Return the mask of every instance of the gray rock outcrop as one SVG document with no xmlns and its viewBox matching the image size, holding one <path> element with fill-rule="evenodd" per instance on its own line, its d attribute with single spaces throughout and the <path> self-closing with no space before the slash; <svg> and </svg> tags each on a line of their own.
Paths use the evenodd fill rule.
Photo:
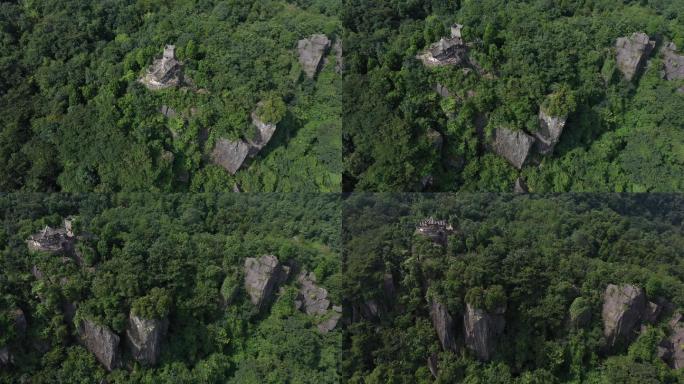
<svg viewBox="0 0 684 384">
<path fill-rule="evenodd" d="M 242 165 L 250 152 L 250 145 L 241 140 L 230 140 L 222 138 L 217 140 L 211 155 L 212 161 L 225 169 L 232 174 L 235 174 Z"/>
<path fill-rule="evenodd" d="M 99 325 L 89 320 L 82 320 L 78 325 L 77 330 L 80 341 L 96 358 L 109 372 L 118 367 L 120 359 L 119 348 L 120 337 L 113 332 L 108 327 Z"/>
<path fill-rule="evenodd" d="M 456 352 L 457 348 L 455 330 L 455 325 L 452 317 L 448 312 L 446 307 L 437 301 L 433 301 L 430 310 L 430 314 L 433 326 L 438 336 L 441 345 L 444 351 L 451 351 Z"/>
<path fill-rule="evenodd" d="M 333 306 L 331 310 L 326 314 L 326 319 L 317 325 L 317 328 L 320 333 L 326 333 L 331 331 L 336 328 L 337 325 L 342 316 L 342 306 Z"/>
<path fill-rule="evenodd" d="M 441 83 L 437 83 L 435 86 L 435 90 L 437 93 L 439 95 L 444 98 L 451 97 L 452 95 L 446 86 L 442 85 Z"/>
<path fill-rule="evenodd" d="M 535 138 L 519 130 L 514 131 L 506 128 L 497 128 L 494 133 L 494 138 L 492 148 L 494 152 L 503 157 L 511 164 L 518 169 L 521 169 L 527 159 L 531 149 L 535 142 Z"/>
<path fill-rule="evenodd" d="M 676 312 L 669 324 L 669 336 L 662 341 L 658 347 L 658 355 L 674 370 L 684 368 L 684 317 L 682 313 Z"/>
<path fill-rule="evenodd" d="M 505 310 L 505 306 L 497 308 L 491 312 L 476 308 L 467 303 L 464 319 L 464 334 L 466 346 L 473 351 L 479 360 L 484 361 L 489 361 L 494 353 L 497 339 L 502 333 L 505 327 L 505 320 L 504 316 Z"/>
<path fill-rule="evenodd" d="M 251 113 L 252 123 L 254 130 L 251 136 L 245 140 L 239 139 L 238 140 L 218 139 L 213 149 L 211 156 L 212 161 L 225 169 L 232 174 L 235 174 L 245 163 L 248 158 L 255 157 L 269 142 L 276 131 L 277 125 L 270 123 L 264 123 L 256 114 L 256 110 Z"/>
<path fill-rule="evenodd" d="M 335 55 L 336 63 L 335 70 L 337 74 L 341 74 L 343 73 L 345 68 L 344 63 L 343 51 L 342 40 L 338 38 L 335 42 L 333 46 L 333 51 Z"/>
<path fill-rule="evenodd" d="M 175 45 L 165 45 L 164 52 L 162 58 L 154 61 L 152 65 L 148 68 L 146 73 L 139 81 L 149 89 L 152 90 L 159 90 L 174 87 L 181 85 L 183 81 L 181 64 L 175 57 Z"/>
<path fill-rule="evenodd" d="M 514 189 L 514 193 L 520 194 L 524 194 L 529 192 L 526 184 L 524 180 L 520 177 L 518 177 L 515 182 Z"/>
<path fill-rule="evenodd" d="M 301 310 L 309 315 L 325 315 L 328 311 L 330 305 L 330 301 L 328 298 L 328 293 L 326 289 L 316 285 L 316 275 L 312 272 L 308 273 L 304 271 L 298 275 L 297 279 L 300 285 L 300 290 L 295 302 L 296 309 Z"/>
<path fill-rule="evenodd" d="M 649 36 L 644 33 L 637 32 L 628 37 L 622 37 L 618 38 L 615 45 L 617 66 L 624 76 L 627 81 L 631 81 L 641 68 L 655 46 L 655 41 L 650 40 Z"/>
<path fill-rule="evenodd" d="M 177 112 L 173 109 L 168 106 L 164 105 L 163 104 L 160 108 L 160 112 L 166 117 L 168 118 L 172 118 L 178 116 Z"/>
<path fill-rule="evenodd" d="M 567 116 L 551 116 L 545 112 L 543 108 L 540 108 L 538 119 L 539 119 L 539 129 L 534 134 L 537 145 L 537 149 L 540 154 L 551 154 L 555 146 L 559 141 L 567 120 Z"/>
<path fill-rule="evenodd" d="M 265 255 L 258 258 L 246 258 L 244 265 L 244 272 L 245 278 L 244 280 L 245 288 L 249 296 L 251 303 L 261 310 L 265 308 L 270 302 L 278 286 L 286 280 L 289 274 L 289 267 L 284 267 L 274 255 Z"/>
<path fill-rule="evenodd" d="M 676 45 L 672 41 L 662 48 L 663 59 L 664 69 L 663 77 L 667 80 L 680 80 L 684 79 L 684 55 L 677 54 L 677 49 Z"/>
<path fill-rule="evenodd" d="M 13 363 L 13 359 L 9 349 L 10 348 L 6 346 L 1 348 L 0 349 L 0 368 L 7 366 Z"/>
<path fill-rule="evenodd" d="M 427 365 L 430 372 L 434 378 L 437 378 L 439 374 L 438 365 L 438 359 L 437 355 L 433 353 L 428 357 L 427 361 Z"/>
<path fill-rule="evenodd" d="M 428 128 L 427 133 L 427 137 L 430 144 L 437 152 L 441 152 L 443 146 L 444 140 L 442 134 L 436 130 L 431 128 Z"/>
<path fill-rule="evenodd" d="M 321 67 L 321 63 L 323 58 L 327 53 L 330 47 L 331 42 L 324 34 L 315 34 L 307 38 L 298 41 L 297 49 L 299 57 L 299 61 L 302 66 L 304 71 L 309 78 L 314 78 Z"/>
<path fill-rule="evenodd" d="M 613 284 L 609 284 L 604 293 L 603 299 L 602 316 L 604 327 L 604 334 L 610 347 L 623 343 L 631 341 L 635 334 L 635 331 L 641 323 L 642 316 L 646 308 L 646 298 L 642 289 L 633 285 L 626 284 L 619 286 Z"/>
<path fill-rule="evenodd" d="M 127 343 L 132 356 L 143 365 L 153 366 L 157 364 L 161 350 L 162 342 L 166 334 L 168 327 L 168 319 L 145 319 L 137 316 L 132 313 L 129 316 L 128 326 L 126 332 Z"/>
</svg>

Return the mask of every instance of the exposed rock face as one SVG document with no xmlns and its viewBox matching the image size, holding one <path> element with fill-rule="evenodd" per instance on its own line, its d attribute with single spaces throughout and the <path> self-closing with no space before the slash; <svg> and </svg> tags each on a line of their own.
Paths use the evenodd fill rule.
<svg viewBox="0 0 684 384">
<path fill-rule="evenodd" d="M 432 354 L 428 357 L 427 362 L 427 366 L 434 378 L 437 378 L 439 373 L 438 368 L 438 361 L 437 356 L 436 354 Z"/>
<path fill-rule="evenodd" d="M 455 327 L 454 321 L 448 312 L 446 307 L 437 301 L 433 301 L 430 309 L 430 313 L 433 325 L 442 346 L 443 350 L 456 352 L 457 350 L 456 340 L 454 331 Z"/>
<path fill-rule="evenodd" d="M 14 326 L 17 333 L 21 335 L 25 333 L 27 328 L 27 321 L 24 313 L 22 309 L 18 308 L 15 308 L 11 313 L 14 319 Z"/>
<path fill-rule="evenodd" d="M 559 141 L 566 123 L 567 117 L 563 116 L 550 116 L 541 108 L 539 114 L 539 121 L 540 125 L 538 131 L 534 133 L 537 140 L 537 146 L 539 154 L 551 154 L 555 146 Z"/>
<path fill-rule="evenodd" d="M 394 300 L 394 299 L 396 295 L 396 288 L 394 282 L 393 275 L 389 272 L 384 274 L 383 279 L 383 290 L 384 296 L 388 301 Z"/>
<path fill-rule="evenodd" d="M 437 131 L 431 128 L 429 128 L 427 132 L 427 136 L 428 140 L 433 148 L 438 152 L 441 152 L 443 145 L 444 140 L 440 132 Z"/>
<path fill-rule="evenodd" d="M 268 144 L 276 130 L 278 125 L 264 122 L 257 116 L 255 111 L 251 112 L 252 123 L 255 129 L 253 135 L 246 140 L 237 139 L 239 140 L 218 139 L 213 150 L 211 155 L 213 162 L 221 166 L 227 170 L 233 175 L 240 169 L 247 159 L 256 156 L 260 150 Z"/>
<path fill-rule="evenodd" d="M 467 55 L 467 46 L 465 45 L 460 37 L 453 37 L 449 38 L 441 38 L 438 42 L 434 43 L 423 53 L 416 57 L 421 60 L 425 66 L 430 67 L 452 65 L 457 66 L 470 64 Z"/>
<path fill-rule="evenodd" d="M 299 61 L 302 66 L 304 71 L 309 78 L 314 78 L 320 68 L 320 65 L 329 48 L 331 43 L 327 36 L 320 34 L 315 34 L 308 38 L 299 40 L 297 48 L 299 56 Z"/>
<path fill-rule="evenodd" d="M 77 331 L 81 342 L 90 352 L 94 354 L 98 361 L 109 371 L 117 368 L 120 360 L 118 347 L 120 340 L 119 336 L 106 327 L 98 325 L 89 320 L 82 320 L 77 328 Z"/>
<path fill-rule="evenodd" d="M 503 157 L 511 164 L 518 169 L 521 169 L 525 162 L 535 141 L 534 137 L 531 136 L 522 131 L 514 131 L 504 128 L 497 128 L 495 132 L 493 147 L 494 152 Z"/>
<path fill-rule="evenodd" d="M 504 316 L 505 311 L 505 307 L 498 308 L 490 313 L 482 309 L 475 308 L 468 303 L 464 317 L 464 328 L 465 342 L 469 349 L 474 351 L 478 359 L 485 361 L 489 361 L 495 349 L 496 344 L 496 340 L 503 331 L 505 326 L 505 320 Z"/>
<path fill-rule="evenodd" d="M 261 310 L 267 306 L 272 298 L 273 294 L 279 285 L 287 279 L 289 272 L 289 268 L 284 268 L 275 256 L 271 255 L 263 255 L 259 259 L 253 258 L 247 258 L 244 263 L 245 281 L 245 288 L 250 298 L 250 301 Z"/>
<path fill-rule="evenodd" d="M 264 122 L 257 116 L 255 110 L 251 115 L 253 125 L 256 129 L 256 131 L 253 138 L 249 138 L 248 142 L 250 146 L 250 157 L 255 156 L 262 148 L 266 146 L 271 139 L 277 128 L 276 124 L 268 124 Z"/>
<path fill-rule="evenodd" d="M 435 91 L 442 97 L 444 98 L 451 97 L 451 94 L 447 87 L 446 87 L 439 83 L 437 83 L 435 87 Z"/>
<path fill-rule="evenodd" d="M 176 60 L 175 53 L 175 45 L 166 45 L 164 51 L 162 58 L 155 60 L 153 64 L 149 67 L 146 74 L 139 81 L 151 90 L 159 90 L 178 86 L 182 84 L 182 78 L 181 63 Z"/>
<path fill-rule="evenodd" d="M 684 368 L 684 316 L 680 313 L 675 313 L 675 314 L 669 324 L 670 330 L 670 337 L 664 341 L 665 350 L 662 358 L 674 369 L 679 369 Z"/>
<path fill-rule="evenodd" d="M 68 236 L 66 228 L 53 228 L 46 226 L 43 230 L 30 236 L 27 241 L 27 244 L 30 251 L 39 251 L 51 253 L 69 253 L 73 251 L 74 241 L 73 237 Z"/>
<path fill-rule="evenodd" d="M 610 347 L 617 344 L 630 341 L 634 335 L 634 331 L 640 323 L 646 307 L 646 298 L 642 289 L 638 287 L 628 284 L 619 286 L 613 284 L 609 284 L 606 289 L 603 299 L 602 317 L 604 324 L 604 334 Z"/>
<path fill-rule="evenodd" d="M 649 301 L 646 306 L 642 315 L 643 321 L 649 323 L 653 324 L 657 322 L 659 316 L 662 310 L 662 306 L 655 303 Z"/>
<path fill-rule="evenodd" d="M 333 46 L 333 50 L 335 54 L 336 62 L 335 70 L 337 74 L 342 74 L 344 70 L 344 60 L 343 53 L 342 40 L 338 38 L 335 42 Z"/>
<path fill-rule="evenodd" d="M 448 239 L 448 235 L 453 232 L 453 227 L 444 220 L 436 220 L 431 217 L 420 222 L 416 229 L 415 234 L 417 234 L 428 238 L 435 243 L 444 247 L 446 247 Z"/>
<path fill-rule="evenodd" d="M 162 105 L 160 109 L 160 111 L 165 117 L 170 118 L 176 117 L 178 115 L 176 111 L 169 107 L 165 105 Z"/>
<path fill-rule="evenodd" d="M 616 54 L 617 67 L 623 74 L 627 81 L 631 81 L 640 69 L 655 46 L 655 41 L 650 40 L 648 34 L 637 32 L 628 37 L 621 37 L 616 40 Z"/>
<path fill-rule="evenodd" d="M 684 79 L 684 56 L 676 53 L 677 49 L 676 45 L 672 41 L 662 48 L 664 67 L 664 78 L 667 80 L 679 80 Z"/>
<path fill-rule="evenodd" d="M 332 310 L 328 311 L 328 316 L 326 320 L 318 324 L 317 329 L 322 333 L 326 333 L 333 330 L 337 325 L 342 316 L 342 306 L 332 306 Z"/>
<path fill-rule="evenodd" d="M 370 320 L 375 320 L 379 319 L 380 315 L 380 308 L 378 304 L 375 300 L 371 299 L 363 303 L 360 307 L 361 314 L 365 319 Z"/>
<path fill-rule="evenodd" d="M 307 274 L 305 270 L 297 277 L 301 287 L 295 302 L 296 309 L 304 311 L 307 315 L 325 315 L 328 311 L 330 304 L 330 300 L 328 300 L 328 293 L 326 289 L 316 285 L 316 278 L 313 272 Z"/>
<path fill-rule="evenodd" d="M 12 363 L 12 356 L 10 352 L 9 347 L 5 346 L 5 347 L 0 348 L 0 368 L 7 366 Z"/>
<path fill-rule="evenodd" d="M 168 319 L 145 319 L 130 313 L 128 326 L 126 333 L 129 348 L 133 357 L 142 364 L 151 366 L 156 365 L 160 354 L 162 341 L 168 328 Z"/>
<path fill-rule="evenodd" d="M 212 160 L 232 174 L 235 174 L 242 165 L 250 152 L 250 146 L 245 142 L 241 140 L 233 141 L 221 138 L 223 139 L 218 139 L 212 152 Z"/>
<path fill-rule="evenodd" d="M 518 194 L 523 194 L 528 193 L 528 188 L 524 180 L 520 177 L 519 176 L 516 180 L 514 187 L 514 192 Z"/>
<path fill-rule="evenodd" d="M 462 38 L 462 31 L 463 25 L 459 24 L 453 24 L 450 28 L 452 38 Z"/>
</svg>

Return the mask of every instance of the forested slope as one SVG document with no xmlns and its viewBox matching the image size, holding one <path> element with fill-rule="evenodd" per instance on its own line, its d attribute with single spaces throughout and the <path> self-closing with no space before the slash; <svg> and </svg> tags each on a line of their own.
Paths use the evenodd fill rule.
<svg viewBox="0 0 684 384">
<path fill-rule="evenodd" d="M 594 191 L 679 191 L 683 188 L 684 98 L 683 75 L 663 76 L 666 48 L 673 42 L 678 48 L 672 55 L 684 63 L 684 3 L 672 0 L 634 1 L 611 0 L 593 1 L 535 1 L 348 0 L 342 18 L 345 31 L 345 53 L 348 66 L 344 91 L 344 191 L 511 191 L 518 176 L 533 192 Z M 500 128 L 534 136 L 542 130 L 538 116 L 541 109 L 564 120 L 564 130 L 552 152 L 541 156 L 533 146 L 521 171 L 491 150 L 494 133 Z M 633 63 L 640 69 L 634 75 L 621 73 L 622 63 L 617 62 L 618 39 L 640 32 L 646 34 L 655 46 Z M 418 57 L 432 44 L 455 35 L 448 28 L 456 23 L 463 27 L 455 33 L 463 42 L 456 54 L 465 61 L 443 65 L 424 65 Z"/>
<path fill-rule="evenodd" d="M 334 40 L 341 36 L 337 1 L 232 0 L 220 1 L 137 1 L 115 0 L 92 2 L 55 0 L 0 3 L 0 190 L 94 192 L 129 191 L 228 191 L 237 183 L 245 191 L 339 191 L 341 168 L 339 77 L 335 70 L 336 55 L 331 51 L 315 80 L 305 76 L 297 56 L 297 42 L 319 32 Z M 276 101 L 278 129 L 269 144 L 233 177 L 211 161 L 212 148 L 218 139 L 250 139 L 250 114 L 262 100 Z M 174 45 L 186 81 L 173 87 L 151 91 L 138 81 L 167 45 Z"/>
<path fill-rule="evenodd" d="M 623 195 L 567 194 L 560 196 L 523 196 L 475 194 L 434 195 L 356 194 L 345 201 L 343 211 L 343 274 L 349 278 L 344 290 L 345 304 L 352 323 L 344 334 L 342 373 L 350 383 L 433 383 L 485 383 L 684 383 L 683 320 L 676 315 L 684 310 L 684 270 L 682 224 L 682 198 L 670 195 Z"/>
<path fill-rule="evenodd" d="M 339 328 L 321 330 L 322 324 L 336 315 L 332 306 L 340 305 L 339 242 L 340 206 L 337 196 L 289 195 L 173 195 L 125 194 L 115 195 L 18 194 L 0 196 L 0 382 L 53 383 L 57 382 L 162 383 L 230 382 L 235 383 L 333 383 L 339 380 L 337 370 L 341 336 Z M 319 301 L 312 304 L 303 294 L 305 281 L 300 276 L 303 271 L 314 272 L 316 281 L 306 278 L 308 286 L 328 289 L 326 293 L 313 289 Z M 273 271 L 263 264 L 265 255 L 274 255 L 279 264 Z M 45 232 L 57 236 L 56 249 L 42 248 L 52 244 Z"/>
</svg>

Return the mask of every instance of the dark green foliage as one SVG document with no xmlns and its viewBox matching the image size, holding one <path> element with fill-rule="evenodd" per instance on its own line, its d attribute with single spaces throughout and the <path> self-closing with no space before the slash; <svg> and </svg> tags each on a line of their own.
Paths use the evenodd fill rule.
<svg viewBox="0 0 684 384">
<path fill-rule="evenodd" d="M 343 208 L 343 271 L 346 281 L 344 292 L 348 307 L 355 308 L 372 299 L 382 304 L 379 319 L 368 319 L 359 314 L 343 336 L 342 375 L 350 383 L 433 383 L 426 359 L 434 353 L 439 365 L 438 383 L 634 383 L 639 382 L 684 383 L 684 375 L 667 367 L 657 354 L 672 312 L 665 309 L 655 325 L 646 325 L 627 349 L 606 352 L 601 313 L 602 295 L 608 283 L 630 283 L 645 287 L 648 299 L 672 302 L 672 310 L 684 310 L 684 261 L 681 256 L 684 238 L 681 226 L 684 215 L 682 198 L 677 195 L 645 194 L 640 195 L 576 194 L 523 196 L 483 194 L 354 194 L 345 200 Z M 443 351 L 431 322 L 430 303 L 434 298 L 444 305 L 453 319 L 458 343 L 463 343 L 463 319 L 467 305 L 496 314 L 504 308 L 505 329 L 497 339 L 492 362 L 479 362 L 468 350 Z M 446 247 L 437 246 L 413 231 L 425 217 L 444 218 L 455 227 Z M 393 273 L 397 294 L 393 301 L 386 296 L 383 277 L 386 270 Z M 587 310 L 590 315 L 581 326 L 572 326 L 578 316 Z"/>
<path fill-rule="evenodd" d="M 72 382 L 98 382 L 103 378 L 112 383 L 205 383 L 246 382 L 243 378 L 254 377 L 257 382 L 333 383 L 338 381 L 337 358 L 340 351 L 340 330 L 322 334 L 317 331 L 318 319 L 295 309 L 293 302 L 299 288 L 295 278 L 289 280 L 281 294 L 277 292 L 272 307 L 260 314 L 251 303 L 244 289 L 242 272 L 245 258 L 270 254 L 277 255 L 280 261 L 316 273 L 319 284 L 329 290 L 335 305 L 341 304 L 339 251 L 340 203 L 336 195 L 221 194 L 121 194 L 116 195 L 12 194 L 0 196 L 0 227 L 6 235 L 0 244 L 0 346 L 11 346 L 15 364 L 0 371 L 0 383 L 28 380 L 35 383 Z M 122 350 L 126 352 L 125 331 L 130 311 L 143 318 L 166 318 L 169 322 L 169 331 L 163 343 L 160 364 L 153 368 L 140 368 L 124 354 L 125 368 L 107 374 L 90 352 L 75 343 L 74 322 L 86 318 L 108 327 L 122 338 Z M 25 239 L 46 225 L 57 226 L 68 215 L 78 216 L 80 242 L 91 254 L 83 265 L 62 256 L 28 252 Z M 25 334 L 15 333 L 8 309 L 23 308 L 30 326 Z M 78 302 L 76 320 L 68 323 L 65 303 Z M 34 264 L 43 272 L 45 278 L 39 280 L 30 275 Z"/>
<path fill-rule="evenodd" d="M 343 187 L 344 191 L 512 191 L 517 176 L 522 174 L 533 192 L 600 191 L 611 192 L 680 191 L 683 186 L 684 100 L 676 91 L 682 81 L 665 81 L 660 74 L 662 63 L 656 50 L 642 75 L 629 84 L 616 67 L 614 45 L 617 38 L 640 30 L 659 40 L 659 47 L 666 41 L 678 41 L 684 33 L 681 1 L 511 1 L 497 0 L 445 2 L 428 0 L 401 1 L 383 0 L 367 1 L 347 0 L 343 18 L 348 69 L 343 90 L 344 111 L 343 154 L 345 161 Z M 489 136 L 495 128 L 504 127 L 535 132 L 539 128 L 538 115 L 540 108 L 553 115 L 569 117 L 560 142 L 549 157 L 534 155 L 521 173 L 489 151 Z M 432 43 L 450 35 L 446 28 L 456 22 L 464 25 L 462 33 L 476 66 L 465 71 L 458 67 L 425 68 L 415 56 Z M 429 147 L 428 134 L 435 129 L 445 138 L 444 148 L 438 152 Z M 451 92 L 450 100 L 441 100 L 434 90 L 438 82 Z M 430 175 L 433 183 L 422 183 Z"/>
</svg>

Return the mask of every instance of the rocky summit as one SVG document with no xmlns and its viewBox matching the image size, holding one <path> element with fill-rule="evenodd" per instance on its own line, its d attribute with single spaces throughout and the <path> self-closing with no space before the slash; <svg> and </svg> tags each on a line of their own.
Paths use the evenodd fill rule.
<svg viewBox="0 0 684 384">
<path fill-rule="evenodd" d="M 146 73 L 139 81 L 149 89 L 152 90 L 159 90 L 178 86 L 182 84 L 182 75 L 181 64 L 175 57 L 175 45 L 165 45 L 164 52 L 162 58 L 155 60 L 153 64 L 149 67 Z"/>
<path fill-rule="evenodd" d="M 299 57 L 299 61 L 304 71 L 309 78 L 314 78 L 319 71 L 323 58 L 327 53 L 330 47 L 331 42 L 326 35 L 320 34 L 315 34 L 307 38 L 298 41 L 297 50 Z"/>
<path fill-rule="evenodd" d="M 617 66 L 624 76 L 627 81 L 632 81 L 635 76 L 642 67 L 655 46 L 655 41 L 650 40 L 649 36 L 644 33 L 637 32 L 628 37 L 622 37 L 618 38 L 615 45 Z"/>
</svg>

